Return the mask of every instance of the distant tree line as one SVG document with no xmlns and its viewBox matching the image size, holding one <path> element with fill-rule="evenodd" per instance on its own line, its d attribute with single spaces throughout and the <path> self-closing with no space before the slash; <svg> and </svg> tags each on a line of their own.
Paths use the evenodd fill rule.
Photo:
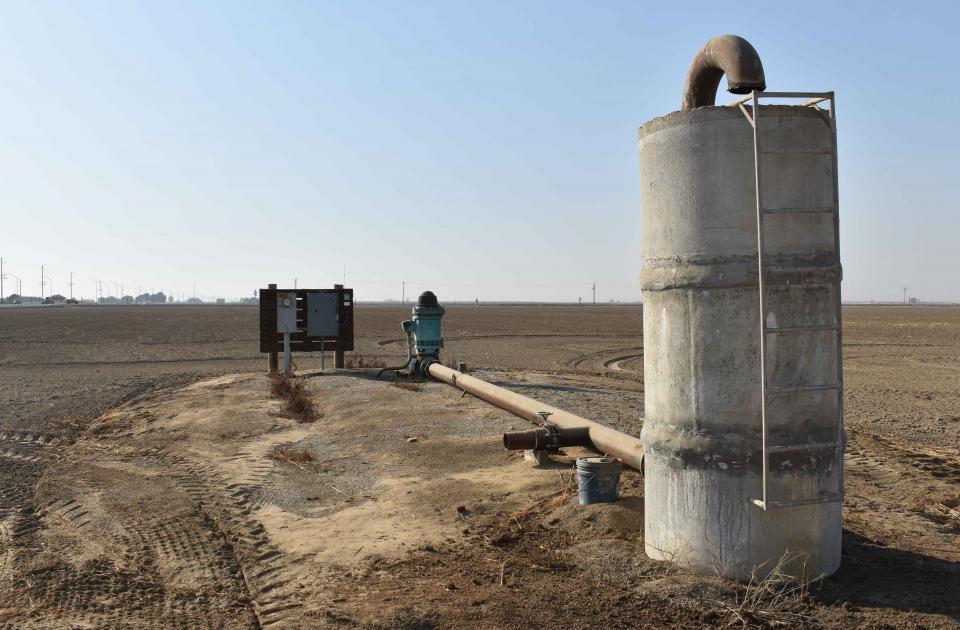
<svg viewBox="0 0 960 630">
<path fill-rule="evenodd" d="M 151 293 L 144 293 L 137 296 L 133 301 L 137 304 L 163 304 L 167 302 L 167 297 L 163 292 Z"/>
<path fill-rule="evenodd" d="M 153 293 L 153 294 L 147 292 L 136 296 L 125 295 L 121 297 L 109 296 L 101 297 L 96 301 L 100 304 L 136 304 L 140 305 L 147 304 L 163 304 L 168 301 L 168 297 L 162 292 Z"/>
</svg>

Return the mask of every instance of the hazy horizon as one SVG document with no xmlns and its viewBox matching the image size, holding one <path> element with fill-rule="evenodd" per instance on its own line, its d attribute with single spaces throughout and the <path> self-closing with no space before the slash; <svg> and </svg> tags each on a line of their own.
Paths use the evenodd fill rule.
<svg viewBox="0 0 960 630">
<path fill-rule="evenodd" d="M 682 5 L 626 3 L 275 3 L 36 3 L 0 7 L 0 58 L 9 96 L 0 105 L 8 129 L 0 160 L 6 174 L 0 244 L 5 269 L 4 295 L 17 291 L 15 275 L 23 279 L 23 294 L 39 295 L 41 264 L 54 292 L 68 295 L 68 275 L 74 273 L 74 295 L 90 299 L 97 279 L 134 296 L 137 290 L 208 299 L 249 297 L 269 283 L 323 288 L 344 280 L 360 301 L 399 299 L 404 280 L 408 298 L 430 288 L 444 301 L 591 301 L 595 281 L 598 302 L 640 300 L 641 247 L 637 127 L 677 108 L 686 71 L 697 50 L 714 35 L 733 32 L 750 39 L 763 59 L 770 90 L 836 90 L 839 128 L 841 234 L 844 302 L 901 301 L 904 292 L 925 301 L 960 301 L 957 203 L 950 186 L 960 126 L 948 110 L 960 88 L 942 77 L 959 8 L 951 3 L 843 3 L 825 13 L 808 5 L 686 3 Z"/>
</svg>

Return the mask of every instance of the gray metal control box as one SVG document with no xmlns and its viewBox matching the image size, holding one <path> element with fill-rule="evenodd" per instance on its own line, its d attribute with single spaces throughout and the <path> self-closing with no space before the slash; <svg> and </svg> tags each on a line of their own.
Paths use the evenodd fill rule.
<svg viewBox="0 0 960 630">
<path fill-rule="evenodd" d="M 293 333 L 297 331 L 296 293 L 292 292 L 278 292 L 276 301 L 277 315 L 277 332 L 286 333 Z"/>
<path fill-rule="evenodd" d="M 307 292 L 307 337 L 338 337 L 340 332 L 339 311 L 340 294 L 332 291 Z"/>
</svg>

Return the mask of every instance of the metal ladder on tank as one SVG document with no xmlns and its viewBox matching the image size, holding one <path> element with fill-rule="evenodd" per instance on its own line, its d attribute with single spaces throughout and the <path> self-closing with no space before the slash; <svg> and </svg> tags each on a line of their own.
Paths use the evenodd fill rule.
<svg viewBox="0 0 960 630">
<path fill-rule="evenodd" d="M 755 163 L 756 209 L 759 284 L 762 453 L 762 496 L 752 501 L 764 511 L 768 510 L 843 501 L 843 442 L 844 438 L 842 352 L 842 320 L 839 278 L 836 284 L 834 323 L 780 327 L 767 325 L 766 274 L 769 268 L 765 261 L 764 238 L 764 217 L 775 214 L 830 213 L 833 219 L 834 254 L 839 265 L 839 228 L 837 142 L 834 93 L 782 92 L 754 92 L 730 104 L 739 108 L 752 127 Z M 763 206 L 761 171 L 761 156 L 774 153 L 782 155 L 820 153 L 829 155 L 832 163 L 832 205 L 827 207 L 771 208 Z M 836 374 L 834 383 L 810 384 L 782 387 L 769 386 L 767 375 L 767 337 L 773 335 L 818 333 L 833 330 L 836 341 Z M 835 440 L 830 442 L 787 445 L 770 445 L 767 412 L 770 397 L 810 391 L 834 391 L 837 397 L 838 425 Z M 759 127 L 760 98 L 809 99 L 801 105 L 816 108 L 825 118 L 831 132 L 831 149 L 824 151 L 767 149 L 762 146 Z M 841 472 L 837 477 L 839 481 L 837 491 L 831 492 L 821 490 L 818 496 L 800 499 L 778 500 L 769 497 L 769 462 L 771 453 L 814 451 L 832 448 L 836 454 L 836 465 Z M 829 100 L 829 110 L 825 111 L 819 105 Z M 751 111 L 744 105 L 752 100 Z"/>
</svg>

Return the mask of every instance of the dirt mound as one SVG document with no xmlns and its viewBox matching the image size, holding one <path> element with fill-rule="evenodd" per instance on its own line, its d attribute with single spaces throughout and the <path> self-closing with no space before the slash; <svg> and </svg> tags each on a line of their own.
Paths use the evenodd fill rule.
<svg viewBox="0 0 960 630">
<path fill-rule="evenodd" d="M 641 474 L 626 469 L 622 478 L 622 500 L 615 504 L 578 506 L 572 449 L 549 466 L 536 468 L 500 448 L 500 432 L 525 423 L 436 382 L 412 391 L 346 372 L 306 380 L 320 416 L 310 424 L 288 414 L 263 375 L 237 373 L 143 396 L 101 417 L 77 442 L 54 447 L 42 435 L 6 435 L 11 453 L 39 476 L 30 501 L 39 508 L 0 513 L 0 621 L 20 627 L 78 626 L 313 627 L 596 627 L 756 625 L 826 625 L 837 627 L 885 624 L 951 627 L 957 623 L 958 531 L 954 523 L 958 459 L 953 455 L 851 431 L 843 565 L 839 573 L 806 591 L 782 593 L 783 585 L 738 585 L 715 577 L 694 575 L 643 555 L 643 497 Z M 533 389 L 554 401 L 588 397 L 593 412 L 610 415 L 616 398 L 564 376 L 517 373 L 520 388 Z"/>
</svg>

